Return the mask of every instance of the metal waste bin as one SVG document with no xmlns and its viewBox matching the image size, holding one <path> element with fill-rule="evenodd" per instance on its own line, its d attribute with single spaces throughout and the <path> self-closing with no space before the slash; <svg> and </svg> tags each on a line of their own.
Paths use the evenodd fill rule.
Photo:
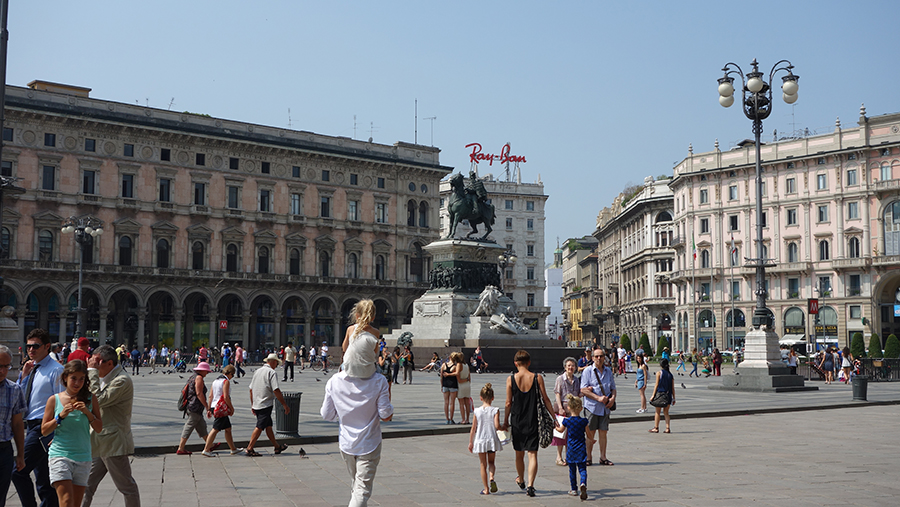
<svg viewBox="0 0 900 507">
<path fill-rule="evenodd" d="M 295 392 L 293 393 L 282 393 L 284 400 L 290 410 L 290 414 L 285 414 L 284 408 L 281 404 L 276 402 L 274 410 L 275 418 L 275 428 L 276 434 L 291 437 L 299 437 L 298 428 L 299 423 L 300 403 L 302 392 Z"/>
<path fill-rule="evenodd" d="M 862 375 L 856 375 L 851 379 L 852 389 L 852 400 L 857 401 L 867 401 L 867 392 L 868 376 Z"/>
</svg>

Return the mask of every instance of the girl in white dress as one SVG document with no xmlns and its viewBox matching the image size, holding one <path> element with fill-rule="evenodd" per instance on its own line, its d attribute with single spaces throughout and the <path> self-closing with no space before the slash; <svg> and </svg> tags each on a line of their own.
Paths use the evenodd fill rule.
<svg viewBox="0 0 900 507">
<path fill-rule="evenodd" d="M 484 486 L 481 494 L 486 495 L 497 492 L 497 486 L 494 479 L 495 471 L 495 454 L 502 449 L 501 443 L 497 433 L 500 428 L 499 409 L 490 405 L 495 397 L 491 384 L 487 382 L 481 391 L 480 396 L 483 403 L 481 407 L 475 409 L 473 413 L 474 423 L 470 432 L 470 442 L 468 448 L 470 452 L 479 454 L 481 478 Z"/>
</svg>

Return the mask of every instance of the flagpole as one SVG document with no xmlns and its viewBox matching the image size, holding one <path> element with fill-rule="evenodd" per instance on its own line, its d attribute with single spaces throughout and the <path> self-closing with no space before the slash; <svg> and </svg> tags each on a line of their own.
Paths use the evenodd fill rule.
<svg viewBox="0 0 900 507">
<path fill-rule="evenodd" d="M 691 318 L 692 322 L 689 326 L 689 334 L 692 327 L 694 330 L 694 337 L 692 345 L 697 344 L 699 349 L 699 335 L 697 331 L 696 320 L 697 319 L 695 307 L 696 300 L 695 279 L 696 249 L 696 245 L 695 240 L 692 235 L 693 258 L 692 261 L 692 290 L 690 296 L 692 304 L 692 314 Z"/>
<path fill-rule="evenodd" d="M 731 241 L 731 277 L 730 284 L 732 287 L 728 288 L 732 294 L 731 301 L 732 318 L 731 335 L 731 341 L 730 348 L 734 354 L 735 347 L 735 338 L 734 334 L 735 322 L 735 295 L 733 291 L 734 271 L 734 266 L 736 262 L 735 255 L 736 252 L 733 234 L 732 232 Z"/>
</svg>

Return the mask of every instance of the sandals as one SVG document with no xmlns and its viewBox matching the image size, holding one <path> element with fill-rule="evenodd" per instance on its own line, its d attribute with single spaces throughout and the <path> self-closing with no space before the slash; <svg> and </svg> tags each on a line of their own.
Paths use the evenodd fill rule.
<svg viewBox="0 0 900 507">
<path fill-rule="evenodd" d="M 651 428 L 651 429 L 647 431 L 650 433 L 659 433 L 659 432 L 658 428 Z"/>
<path fill-rule="evenodd" d="M 614 466 L 614 463 L 607 459 L 602 459 L 598 461 L 599 466 L 600 465 L 607 466 Z"/>
<path fill-rule="evenodd" d="M 262 456 L 261 454 L 256 451 L 252 449 L 246 449 L 245 452 L 246 456 L 251 457 L 258 457 Z"/>
<path fill-rule="evenodd" d="M 490 493 L 486 490 L 482 490 L 480 493 L 480 495 L 489 495 Z"/>
<path fill-rule="evenodd" d="M 557 458 L 556 463 L 556 465 L 561 466 L 567 466 L 567 463 L 563 460 L 559 458 Z"/>
<path fill-rule="evenodd" d="M 526 487 L 525 483 L 524 481 L 520 482 L 519 478 L 517 477 L 515 482 L 520 489 L 524 490 Z"/>
<path fill-rule="evenodd" d="M 527 496 L 531 497 L 535 497 L 535 488 L 530 486 L 526 488 L 526 492 Z"/>
<path fill-rule="evenodd" d="M 670 429 L 668 428 L 666 428 L 663 433 L 671 433 Z"/>
<path fill-rule="evenodd" d="M 274 450 L 274 454 L 280 454 L 288 448 L 288 445 L 284 444 L 281 444 L 279 447 Z"/>
<path fill-rule="evenodd" d="M 496 482 L 493 480 L 491 480 L 490 483 L 490 492 L 493 493 L 497 493 L 498 489 Z"/>
</svg>

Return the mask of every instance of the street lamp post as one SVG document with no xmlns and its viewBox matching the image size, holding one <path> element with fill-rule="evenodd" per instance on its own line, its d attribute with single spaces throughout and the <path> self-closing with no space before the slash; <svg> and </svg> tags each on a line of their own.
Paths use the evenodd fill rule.
<svg viewBox="0 0 900 507">
<path fill-rule="evenodd" d="M 96 218 L 89 216 L 73 217 L 67 219 L 64 223 L 61 230 L 64 234 L 74 233 L 75 241 L 80 247 L 77 310 L 76 308 L 77 322 L 76 329 L 77 337 L 83 337 L 86 333 L 86 325 L 82 301 L 83 279 L 83 266 L 85 250 L 92 247 L 94 238 L 104 233 L 102 228 L 103 222 Z"/>
<path fill-rule="evenodd" d="M 504 292 L 503 281 L 505 274 L 505 268 L 514 266 L 517 260 L 514 250 L 508 249 L 498 255 L 498 264 L 500 271 L 500 288 L 501 292 Z"/>
</svg>

